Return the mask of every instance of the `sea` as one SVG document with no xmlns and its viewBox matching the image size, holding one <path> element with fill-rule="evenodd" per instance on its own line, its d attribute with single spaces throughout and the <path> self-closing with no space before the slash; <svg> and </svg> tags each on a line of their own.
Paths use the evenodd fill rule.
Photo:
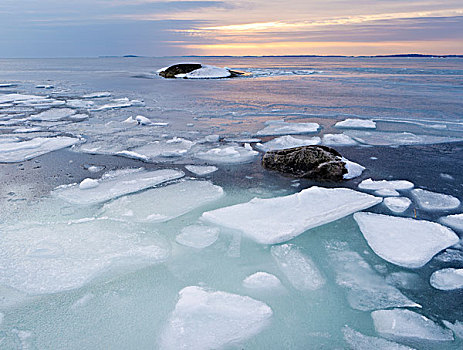
<svg viewBox="0 0 463 350">
<path fill-rule="evenodd" d="M 463 59 L 420 57 L 290 57 L 119 57 L 35 59 L 0 59 L 0 349 L 463 349 L 463 206 Z M 339 183 L 311 181 L 264 169 L 260 162 L 265 151 L 319 143 L 336 149 L 346 158 L 365 168 L 359 176 Z M 165 79 L 156 74 L 160 68 L 183 62 L 195 62 L 245 72 L 243 76 L 221 79 Z"/>
</svg>

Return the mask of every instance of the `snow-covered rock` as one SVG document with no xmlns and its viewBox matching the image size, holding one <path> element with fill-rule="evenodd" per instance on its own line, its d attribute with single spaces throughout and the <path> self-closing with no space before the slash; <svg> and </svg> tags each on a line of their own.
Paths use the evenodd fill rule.
<svg viewBox="0 0 463 350">
<path fill-rule="evenodd" d="M 328 242 L 326 247 L 332 266 L 336 274 L 336 283 L 342 287 L 347 288 L 347 298 L 350 305 L 354 309 L 363 311 L 374 310 L 393 307 L 420 307 L 420 305 L 414 302 L 401 293 L 397 288 L 387 283 L 384 278 L 374 271 L 368 263 L 356 252 L 350 250 L 344 242 Z"/>
<path fill-rule="evenodd" d="M 275 136 L 296 134 L 317 133 L 320 127 L 319 123 L 291 123 L 280 120 L 276 121 L 269 121 L 265 123 L 266 127 L 256 133 L 256 135 L 263 136 Z"/>
<path fill-rule="evenodd" d="M 459 240 L 458 236 L 451 230 L 437 223 L 421 220 L 370 213 L 355 213 L 354 218 L 358 224 L 361 231 L 371 249 L 379 256 L 389 262 L 403 267 L 412 268 L 418 268 L 424 266 L 436 254 L 440 251 L 452 245 L 456 244 Z"/>
<path fill-rule="evenodd" d="M 204 176 L 212 173 L 218 170 L 219 169 L 215 166 L 209 166 L 191 165 L 186 165 L 185 168 L 189 171 L 198 176 Z"/>
<path fill-rule="evenodd" d="M 202 249 L 207 247 L 213 244 L 218 239 L 219 233 L 219 228 L 215 227 L 200 225 L 192 225 L 182 228 L 181 233 L 176 236 L 176 242 L 182 245 L 198 249 Z"/>
<path fill-rule="evenodd" d="M 396 340 L 433 341 L 453 341 L 454 339 L 452 331 L 443 328 L 424 316 L 412 311 L 404 309 L 394 309 L 390 310 L 378 310 L 371 313 L 376 331 L 383 336 Z"/>
<path fill-rule="evenodd" d="M 134 169 L 132 170 L 118 171 L 105 174 L 102 178 L 98 180 L 99 186 L 92 188 L 80 189 L 77 184 L 58 187 L 51 194 L 70 203 L 82 205 L 91 205 L 100 203 L 125 195 L 143 190 L 160 184 L 167 181 L 178 179 L 184 176 L 184 172 L 168 169 L 153 171 L 146 171 L 142 169 Z"/>
<path fill-rule="evenodd" d="M 347 326 L 345 326 L 342 331 L 344 336 L 344 339 L 349 346 L 350 349 L 355 350 L 373 350 L 371 349 L 380 350 L 414 350 L 413 348 L 383 339 L 377 337 L 367 336 L 359 332 L 358 332 Z"/>
<path fill-rule="evenodd" d="M 188 73 L 182 74 L 177 74 L 175 78 L 198 79 L 214 79 L 227 78 L 232 76 L 232 75 L 229 69 L 207 65 L 204 65 L 200 68 L 192 71 Z"/>
<path fill-rule="evenodd" d="M 267 199 L 254 198 L 249 202 L 218 209 L 204 213 L 202 218 L 213 223 L 241 231 L 248 237 L 262 244 L 272 244 L 285 242 L 299 235 L 307 230 L 336 220 L 360 210 L 365 209 L 380 203 L 382 199 L 346 188 L 327 189 L 314 186 L 292 195 Z"/>
<path fill-rule="evenodd" d="M 434 272 L 430 278 L 430 284 L 435 288 L 441 290 L 450 290 L 459 289 L 463 288 L 463 269 L 446 268 Z"/>
<path fill-rule="evenodd" d="M 0 142 L 0 162 L 12 163 L 25 161 L 56 150 L 69 147 L 78 143 L 80 139 L 69 137 L 60 136 L 56 137 L 38 137 L 27 141 L 9 140 L 11 142 Z"/>
<path fill-rule="evenodd" d="M 405 197 L 388 197 L 390 198 L 385 198 L 384 201 L 383 201 L 387 208 L 393 212 L 397 213 L 401 213 L 406 211 L 409 207 L 411 205 L 411 201 L 409 198 Z"/>
<path fill-rule="evenodd" d="M 203 151 L 200 151 L 195 154 L 196 158 L 212 163 L 219 164 L 230 164 L 245 163 L 252 162 L 259 153 L 251 148 L 249 147 L 243 147 L 236 145 L 230 145 L 228 146 L 224 146 L 218 147 Z"/>
<path fill-rule="evenodd" d="M 279 289 L 283 288 L 281 282 L 275 275 L 265 272 L 257 272 L 245 278 L 242 283 L 245 288 L 257 290 L 270 290 Z"/>
<path fill-rule="evenodd" d="M 376 124 L 373 120 L 361 119 L 354 119 L 348 118 L 335 124 L 335 127 L 340 128 L 361 129 L 376 129 Z"/>
<path fill-rule="evenodd" d="M 301 291 L 311 291 L 319 289 L 326 283 L 325 279 L 322 275 L 317 267 L 311 259 L 300 251 L 300 249 L 292 244 L 275 245 L 271 247 L 271 254 L 281 270 L 294 288 Z"/>
<path fill-rule="evenodd" d="M 457 209 L 460 205 L 460 200 L 453 196 L 434 192 L 421 189 L 415 189 L 411 191 L 411 193 L 421 209 L 432 211 L 441 211 Z"/>
<path fill-rule="evenodd" d="M 104 205 L 102 212 L 102 216 L 120 220 L 139 222 L 164 222 L 175 218 L 214 201 L 222 197 L 224 193 L 222 188 L 214 185 L 208 181 L 199 181 L 187 180 L 171 185 L 152 189 L 139 193 L 117 199 Z"/>
<path fill-rule="evenodd" d="M 318 137 L 314 137 L 306 139 L 296 138 L 287 134 L 286 136 L 282 136 L 274 139 L 270 141 L 263 143 L 257 143 L 255 147 L 259 150 L 265 152 L 272 150 L 278 150 L 297 147 L 304 146 L 313 145 L 317 145 L 321 143 L 321 139 Z"/>
<path fill-rule="evenodd" d="M 200 287 L 190 286 L 179 291 L 179 299 L 162 333 L 160 340 L 160 349 L 165 350 L 194 349 L 198 350 L 215 349 L 236 345 L 260 333 L 268 325 L 273 313 L 271 308 L 264 303 L 248 297 L 220 291 L 210 291 Z"/>
</svg>

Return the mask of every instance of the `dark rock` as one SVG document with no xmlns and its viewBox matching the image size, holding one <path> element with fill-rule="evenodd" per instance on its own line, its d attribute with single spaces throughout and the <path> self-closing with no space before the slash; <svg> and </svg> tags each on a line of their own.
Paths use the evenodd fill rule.
<svg viewBox="0 0 463 350">
<path fill-rule="evenodd" d="M 184 63 L 182 64 L 177 64 L 169 67 L 163 71 L 159 73 L 159 75 L 165 78 L 174 78 L 178 74 L 186 74 L 191 72 L 200 68 L 202 68 L 202 64 L 190 63 Z"/>
<path fill-rule="evenodd" d="M 348 173 L 344 163 L 341 159 L 341 154 L 332 148 L 324 146 L 303 146 L 299 147 L 272 151 L 267 152 L 263 157 L 262 164 L 264 168 L 281 172 L 288 175 L 319 181 L 343 181 L 343 175 Z"/>
</svg>

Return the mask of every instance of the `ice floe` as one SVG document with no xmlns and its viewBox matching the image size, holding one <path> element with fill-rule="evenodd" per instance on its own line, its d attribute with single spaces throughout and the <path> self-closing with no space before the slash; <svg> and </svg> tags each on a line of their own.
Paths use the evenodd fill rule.
<svg viewBox="0 0 463 350">
<path fill-rule="evenodd" d="M 380 338 L 376 337 L 368 336 L 356 331 L 349 327 L 345 326 L 342 331 L 344 336 L 344 339 L 349 346 L 350 349 L 355 350 L 373 350 L 371 349 L 380 350 L 414 350 L 413 348 Z"/>
<path fill-rule="evenodd" d="M 71 203 L 82 205 L 91 205 L 100 203 L 125 195 L 143 190 L 160 184 L 167 181 L 178 179 L 184 176 L 184 173 L 180 171 L 167 169 L 154 171 L 148 171 L 141 169 L 131 169 L 129 170 L 121 170 L 105 174 L 98 181 L 98 186 L 90 188 L 81 189 L 79 185 L 73 184 L 59 187 L 53 190 L 52 194 L 57 197 Z"/>
<path fill-rule="evenodd" d="M 255 147 L 259 150 L 265 152 L 273 150 L 278 150 L 297 147 L 304 146 L 313 145 L 317 145 L 321 143 L 321 139 L 318 137 L 314 137 L 306 139 L 296 138 L 289 135 L 285 135 L 287 136 L 282 136 L 269 141 L 262 144 L 258 142 Z"/>
<path fill-rule="evenodd" d="M 68 108 L 57 108 L 53 109 L 50 109 L 45 111 L 38 114 L 32 115 L 28 118 L 28 120 L 35 121 L 58 121 L 63 120 L 68 118 L 76 113 L 75 110 Z"/>
<path fill-rule="evenodd" d="M 361 119 L 354 119 L 348 118 L 335 124 L 335 127 L 340 128 L 362 129 L 376 129 L 376 124 L 373 120 Z"/>
<path fill-rule="evenodd" d="M 249 202 L 218 209 L 204 213 L 202 218 L 213 223 L 241 231 L 248 237 L 261 244 L 272 244 L 285 242 L 301 234 L 307 230 L 336 220 L 360 210 L 366 209 L 379 203 L 383 200 L 367 194 L 344 188 L 329 189 L 314 186 L 292 195 L 267 199 L 254 198 Z"/>
<path fill-rule="evenodd" d="M 401 293 L 397 288 L 387 283 L 384 278 L 374 271 L 368 263 L 356 252 L 349 250 L 346 243 L 340 242 L 328 242 L 326 247 L 332 266 L 336 273 L 336 283 L 341 286 L 347 289 L 347 298 L 350 305 L 353 309 L 364 311 L 395 307 L 420 307 L 420 305 L 414 302 Z"/>
<path fill-rule="evenodd" d="M 96 188 L 98 185 L 99 187 L 99 181 L 94 179 L 89 178 L 85 178 L 79 185 L 79 189 L 83 190 L 87 189 Z"/>
<path fill-rule="evenodd" d="M 281 282 L 275 275 L 265 272 L 257 272 L 245 278 L 242 283 L 245 288 L 259 290 L 270 290 L 279 289 L 283 288 Z"/>
<path fill-rule="evenodd" d="M 257 132 L 256 135 L 263 136 L 276 136 L 285 135 L 296 134 L 317 133 L 320 127 L 319 123 L 294 123 L 286 122 L 282 120 L 278 120 L 276 121 L 267 121 L 265 128 Z"/>
<path fill-rule="evenodd" d="M 442 250 L 457 243 L 459 240 L 458 236 L 451 230 L 437 223 L 421 220 L 370 213 L 355 213 L 354 218 L 358 224 L 361 231 L 371 249 L 379 256 L 389 262 L 403 267 L 412 268 L 418 268 L 424 266 L 436 254 Z"/>
<path fill-rule="evenodd" d="M 95 102 L 93 101 L 89 101 L 77 99 L 73 99 L 69 100 L 66 100 L 66 105 L 72 108 L 81 108 L 86 109 L 91 108 L 94 106 Z"/>
<path fill-rule="evenodd" d="M 200 287 L 191 286 L 183 289 L 179 292 L 179 299 L 167 322 L 160 339 L 160 349 L 165 350 L 194 349 L 201 350 L 222 348 L 226 346 L 237 345 L 258 334 L 268 325 L 273 313 L 270 307 L 262 302 L 249 297 L 220 291 L 210 291 Z"/>
<path fill-rule="evenodd" d="M 271 252 L 272 256 L 283 273 L 294 288 L 301 291 L 313 291 L 321 288 L 326 282 L 320 271 L 311 259 L 301 252 L 299 248 L 292 244 L 282 244 L 284 245 L 271 246 Z"/>
<path fill-rule="evenodd" d="M 454 215 L 449 215 L 445 217 L 440 218 L 439 221 L 441 223 L 452 228 L 453 229 L 459 231 L 463 231 L 463 214 L 456 214 Z"/>
<path fill-rule="evenodd" d="M 2 162 L 11 163 L 20 162 L 37 157 L 44 154 L 74 145 L 80 142 L 80 140 L 76 138 L 61 136 L 56 137 L 39 137 L 29 140 L 22 141 L 16 140 L 9 140 L 12 142 L 0 142 L 0 163 Z"/>
<path fill-rule="evenodd" d="M 189 171 L 198 176 L 204 176 L 212 173 L 218 170 L 219 169 L 215 166 L 209 166 L 191 165 L 186 165 L 185 168 Z"/>
<path fill-rule="evenodd" d="M 322 139 L 322 143 L 323 145 L 332 146 L 348 146 L 357 145 L 357 143 L 355 140 L 348 136 L 343 134 L 325 134 Z"/>
<path fill-rule="evenodd" d="M 415 290 L 424 289 L 426 286 L 424 282 L 419 275 L 414 273 L 400 271 L 402 272 L 396 272 L 392 273 L 386 277 L 386 281 L 390 284 L 402 289 L 409 290 Z"/>
<path fill-rule="evenodd" d="M 113 95 L 109 92 L 95 92 L 93 93 L 87 94 L 82 96 L 83 98 L 88 99 L 103 98 L 110 97 Z"/>
<path fill-rule="evenodd" d="M 463 322 L 457 320 L 452 324 L 451 322 L 444 320 L 443 319 L 443 323 L 447 328 L 451 329 L 458 338 L 463 339 Z"/>
<path fill-rule="evenodd" d="M 245 163 L 252 162 L 259 153 L 255 151 L 247 144 L 243 147 L 236 145 L 223 146 L 214 148 L 208 150 L 196 152 L 195 157 L 202 160 L 212 163 L 217 164 L 230 164 Z"/>
<path fill-rule="evenodd" d="M 401 213 L 406 211 L 412 203 L 410 199 L 406 197 L 390 197 L 384 199 L 384 203 L 389 210 L 396 213 Z"/>
<path fill-rule="evenodd" d="M 207 247 L 213 244 L 218 238 L 220 230 L 216 227 L 207 226 L 201 225 L 192 225 L 182 228 L 181 233 L 176 236 L 176 242 L 182 245 L 198 249 L 202 249 Z"/>
<path fill-rule="evenodd" d="M 411 193 L 420 208 L 425 210 L 432 211 L 439 211 L 452 210 L 458 208 L 460 205 L 460 200 L 453 196 L 434 192 L 421 189 L 415 189 L 411 191 Z"/>
<path fill-rule="evenodd" d="M 166 140 L 160 140 L 145 144 L 143 146 L 134 148 L 129 151 L 121 151 L 116 154 L 131 158 L 140 159 L 146 161 L 155 161 L 160 158 L 168 158 L 184 156 L 192 147 L 195 143 L 192 141 L 183 138 L 176 137 Z"/>
<path fill-rule="evenodd" d="M 378 310 L 371 313 L 376 331 L 381 335 L 395 340 L 432 341 L 453 341 L 454 339 L 452 331 L 443 328 L 431 320 L 424 316 L 412 311 L 404 309 L 393 309 L 391 310 Z"/>
<path fill-rule="evenodd" d="M 164 222 L 189 212 L 197 208 L 217 200 L 224 195 L 223 189 L 215 185 L 208 181 L 200 181 L 188 180 L 163 187 L 152 189 L 139 193 L 117 199 L 104 205 L 102 212 L 103 216 L 126 221 L 145 222 Z"/>
<path fill-rule="evenodd" d="M 398 190 L 400 191 L 413 189 L 414 185 L 412 182 L 404 180 L 390 180 L 392 181 L 382 180 L 377 181 L 370 179 L 363 180 L 358 186 L 359 189 L 380 191 L 383 190 Z"/>
<path fill-rule="evenodd" d="M 125 108 L 132 107 L 141 107 L 145 105 L 144 102 L 137 100 L 131 100 L 127 98 L 118 98 L 120 99 L 115 99 L 106 104 L 100 106 L 96 106 L 92 109 L 90 110 L 95 111 L 104 111 L 108 110 Z"/>
<path fill-rule="evenodd" d="M 463 269 L 445 268 L 434 272 L 430 278 L 430 282 L 431 286 L 437 289 L 442 290 L 452 290 L 459 289 L 463 288 Z"/>
<path fill-rule="evenodd" d="M 0 284 L 10 287 L 31 295 L 55 293 L 81 287 L 99 275 L 108 272 L 114 273 L 120 271 L 124 272 L 128 268 L 141 267 L 165 261 L 170 253 L 165 243 L 159 238 L 153 238 L 141 240 L 139 232 L 118 222 L 89 219 L 74 223 L 22 224 L 1 228 L 0 247 L 2 253 L 0 257 Z"/>
<path fill-rule="evenodd" d="M 408 132 L 397 133 L 395 132 L 361 131 L 363 130 L 349 130 L 344 132 L 344 134 L 352 138 L 359 143 L 376 146 L 390 146 L 407 145 L 430 144 L 453 142 L 458 142 L 463 140 L 462 138 L 447 137 L 428 135 L 418 135 Z"/>
<path fill-rule="evenodd" d="M 358 177 L 362 174 L 365 169 L 366 168 L 357 163 L 351 161 L 343 157 L 342 156 L 342 160 L 345 164 L 346 170 L 347 168 L 347 173 L 343 175 L 343 178 L 347 180 L 352 179 Z"/>
</svg>

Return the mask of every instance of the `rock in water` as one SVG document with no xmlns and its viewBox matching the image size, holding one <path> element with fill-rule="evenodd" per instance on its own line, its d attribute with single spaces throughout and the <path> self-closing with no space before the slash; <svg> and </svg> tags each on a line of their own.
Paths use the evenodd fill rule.
<svg viewBox="0 0 463 350">
<path fill-rule="evenodd" d="M 286 174 L 321 181 L 342 181 L 345 175 L 348 171 L 345 164 L 342 160 L 342 156 L 335 150 L 329 147 L 315 145 L 317 146 L 305 146 L 267 152 L 264 156 L 262 162 L 263 167 L 267 169 L 276 170 Z"/>
<path fill-rule="evenodd" d="M 174 78 L 179 74 L 186 74 L 198 69 L 202 68 L 202 65 L 197 63 L 182 63 L 180 64 L 173 65 L 171 66 L 166 68 L 166 69 L 159 71 L 159 75 L 165 78 Z"/>
</svg>

